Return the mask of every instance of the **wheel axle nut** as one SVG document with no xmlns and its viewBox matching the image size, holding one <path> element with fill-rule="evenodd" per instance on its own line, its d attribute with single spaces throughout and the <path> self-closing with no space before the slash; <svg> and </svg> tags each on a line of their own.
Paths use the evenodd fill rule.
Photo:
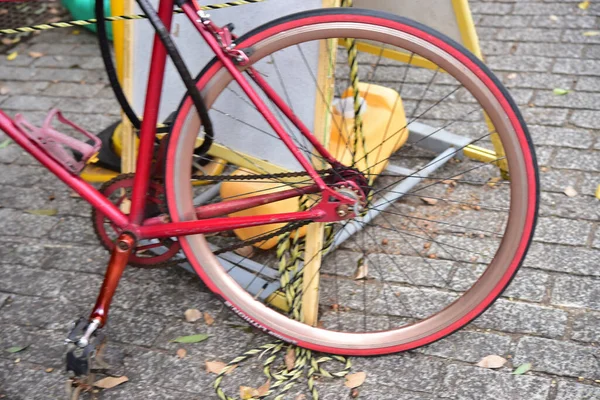
<svg viewBox="0 0 600 400">
<path fill-rule="evenodd" d="M 340 217 L 344 217 L 349 214 L 348 213 L 349 209 L 348 205 L 344 204 L 338 207 L 336 211 L 338 216 Z"/>
</svg>

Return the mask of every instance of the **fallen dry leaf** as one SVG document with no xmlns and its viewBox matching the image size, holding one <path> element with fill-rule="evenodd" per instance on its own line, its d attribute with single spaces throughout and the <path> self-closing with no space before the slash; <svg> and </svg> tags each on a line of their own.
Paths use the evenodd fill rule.
<svg viewBox="0 0 600 400">
<path fill-rule="evenodd" d="M 350 393 L 351 398 L 358 398 L 360 394 L 360 392 L 358 388 L 353 388 L 351 391 L 351 395 Z"/>
<path fill-rule="evenodd" d="M 6 9 L 2 8 L 1 10 L 0 8 L 0 15 L 3 15 L 8 14 L 9 10 L 8 12 L 8 9 Z"/>
<path fill-rule="evenodd" d="M 575 197 L 579 194 L 578 193 L 573 187 L 569 186 L 566 189 L 565 187 L 564 194 L 567 196 L 573 198 L 571 197 Z"/>
<path fill-rule="evenodd" d="M 590 5 L 590 1 L 588 0 L 581 2 L 578 4 L 578 8 L 582 10 L 586 10 L 588 9 Z"/>
<path fill-rule="evenodd" d="M 507 361 L 506 359 L 497 355 L 489 355 L 480 360 L 476 365 L 483 368 L 493 369 L 497 369 L 502 367 Z"/>
<path fill-rule="evenodd" d="M 346 376 L 345 386 L 351 389 L 356 388 L 362 385 L 364 382 L 366 378 L 366 373 L 364 372 L 359 372 L 354 374 L 350 374 Z"/>
<path fill-rule="evenodd" d="M 44 56 L 44 53 L 38 52 L 32 52 L 34 51 L 28 53 L 28 54 L 30 57 L 35 59 L 40 58 Z"/>
<path fill-rule="evenodd" d="M 179 358 L 182 359 L 187 355 L 187 351 L 185 349 L 181 348 L 179 349 L 178 349 L 176 353 Z"/>
<path fill-rule="evenodd" d="M 439 200 L 430 198 L 422 197 L 421 199 L 425 204 L 430 205 L 435 205 L 439 202 L 437 201 Z"/>
<path fill-rule="evenodd" d="M 47 368 L 46 367 L 45 372 L 49 373 L 53 372 L 54 368 Z"/>
<path fill-rule="evenodd" d="M 553 21 L 558 21 L 559 19 L 559 17 L 555 15 L 551 15 L 550 14 L 549 19 Z"/>
<path fill-rule="evenodd" d="M 249 246 L 245 246 L 241 248 L 234 250 L 236 254 L 246 258 L 251 258 L 254 254 L 254 247 L 250 245 Z"/>
<path fill-rule="evenodd" d="M 270 385 L 270 380 L 267 381 L 267 382 L 260 387 L 257 390 L 259 397 L 263 397 L 267 395 L 269 393 Z"/>
<path fill-rule="evenodd" d="M 270 380 L 263 385 L 257 389 L 250 387 L 244 386 L 240 386 L 240 397 L 242 400 L 246 400 L 254 398 L 263 397 L 267 395 L 269 391 L 270 387 Z"/>
<path fill-rule="evenodd" d="M 13 52 L 7 55 L 6 58 L 8 61 L 12 61 L 17 58 L 18 54 L 18 52 L 14 51 L 16 52 Z"/>
<path fill-rule="evenodd" d="M 382 239 L 381 243 L 383 244 L 381 245 L 387 245 L 389 244 L 389 240 L 387 238 L 383 238 L 385 239 Z"/>
<path fill-rule="evenodd" d="M 218 361 L 206 361 L 205 363 L 206 371 L 209 373 L 218 374 L 216 375 L 220 374 L 227 365 L 225 363 Z M 237 365 L 232 365 L 226 373 L 227 375 L 233 372 L 237 367 Z"/>
<path fill-rule="evenodd" d="M 10 91 L 10 89 L 6 87 L 1 87 L 0 90 L 0 95 L 5 95 L 9 93 Z"/>
<path fill-rule="evenodd" d="M 203 315 L 205 323 L 210 326 L 211 325 L 214 323 L 214 319 L 208 312 L 204 312 Z"/>
<path fill-rule="evenodd" d="M 518 75 L 515 73 L 512 73 L 508 74 L 507 78 L 511 80 L 512 80 L 516 79 Z"/>
<path fill-rule="evenodd" d="M 198 320 L 203 317 L 203 315 L 199 310 L 195 309 L 189 309 L 185 311 L 184 315 L 187 322 L 194 322 Z"/>
<path fill-rule="evenodd" d="M 590 37 L 596 36 L 600 35 L 600 31 L 587 31 L 583 33 L 583 36 Z"/>
<path fill-rule="evenodd" d="M 287 351 L 284 359 L 287 370 L 290 371 L 294 368 L 295 363 L 296 359 L 295 350 L 290 347 Z"/>
<path fill-rule="evenodd" d="M 94 383 L 93 386 L 104 389 L 110 389 L 128 381 L 128 379 L 125 375 L 120 377 L 107 377 L 100 380 Z"/>
<path fill-rule="evenodd" d="M 354 280 L 361 280 L 366 278 L 368 274 L 368 265 L 367 261 L 361 258 L 358 262 L 358 265 L 353 277 Z"/>
<path fill-rule="evenodd" d="M 296 400 L 306 400 L 306 395 L 302 394 L 300 394 L 296 396 L 295 399 Z"/>
</svg>

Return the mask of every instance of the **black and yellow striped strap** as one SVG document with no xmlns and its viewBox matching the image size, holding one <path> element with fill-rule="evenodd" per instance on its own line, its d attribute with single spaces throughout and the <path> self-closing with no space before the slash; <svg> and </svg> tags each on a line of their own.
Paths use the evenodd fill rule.
<svg viewBox="0 0 600 400">
<path fill-rule="evenodd" d="M 0 29 L 0 35 L 11 35 L 21 33 L 25 33 L 48 30 L 52 29 L 74 27 L 90 25 L 97 23 L 96 19 L 87 19 L 85 20 L 80 20 L 64 22 L 56 22 L 23 27 L 4 29 Z M 224 3 L 202 6 L 201 9 L 205 11 L 216 10 L 250 4 L 263 2 L 268 0 L 237 0 Z M 140 15 L 114 16 L 106 17 L 106 20 L 111 22 L 118 21 L 148 19 L 144 14 Z M 174 13 L 178 14 L 183 13 L 183 10 L 174 10 Z"/>
</svg>

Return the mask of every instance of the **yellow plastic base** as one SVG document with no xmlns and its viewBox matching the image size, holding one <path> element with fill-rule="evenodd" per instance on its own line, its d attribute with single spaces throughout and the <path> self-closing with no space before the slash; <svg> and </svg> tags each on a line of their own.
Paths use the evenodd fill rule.
<svg viewBox="0 0 600 400">
<path fill-rule="evenodd" d="M 379 174 L 387 165 L 387 161 L 391 154 L 396 151 L 404 145 L 408 137 L 407 123 L 402 100 L 395 90 L 376 85 L 360 84 L 359 88 L 360 94 L 365 100 L 367 104 L 367 111 L 362 115 L 364 130 L 364 146 L 362 140 L 355 141 L 354 134 L 354 119 L 343 118 L 341 114 L 334 110 L 333 115 L 328 149 L 334 157 L 345 165 L 350 166 L 356 161 L 355 167 L 362 171 L 368 172 L 372 176 Z M 282 185 L 281 181 L 269 180 L 262 182 L 224 182 L 221 188 L 221 195 L 222 199 L 248 197 L 247 193 L 254 193 L 265 194 L 288 189 L 289 185 Z M 298 210 L 298 197 L 285 200 L 257 207 L 232 214 L 231 216 L 249 216 L 293 212 Z M 235 234 L 242 240 L 247 240 L 271 232 L 284 226 L 284 224 L 273 224 L 235 230 Z M 277 244 L 278 238 L 273 238 L 267 241 L 255 244 L 255 246 L 265 250 L 272 248 Z M 233 174 L 252 174 L 249 170 L 239 169 Z M 349 89 L 343 94 L 343 98 L 353 96 L 353 90 Z M 304 236 L 306 229 L 302 228 L 299 233 Z"/>
</svg>

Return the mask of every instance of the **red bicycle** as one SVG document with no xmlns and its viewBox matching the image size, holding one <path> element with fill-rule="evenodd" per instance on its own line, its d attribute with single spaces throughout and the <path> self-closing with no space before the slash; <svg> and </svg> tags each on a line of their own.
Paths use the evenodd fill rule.
<svg viewBox="0 0 600 400">
<path fill-rule="evenodd" d="M 371 355 L 398 352 L 432 343 L 470 323 L 497 299 L 512 279 L 525 256 L 534 231 L 538 206 L 538 176 L 533 146 L 522 117 L 507 91 L 482 62 L 449 38 L 418 23 L 389 14 L 357 9 L 322 9 L 286 16 L 235 39 L 231 26 L 218 27 L 194 0 L 161 0 L 156 13 L 145 0 L 137 0 L 156 30 L 135 174 L 114 180 L 98 190 L 77 175 L 101 145 L 92 134 L 92 144 L 76 141 L 52 128 L 52 116 L 85 133 L 58 114 L 51 114 L 42 128 L 34 127 L 18 115 L 14 120 L 0 110 L 0 129 L 94 207 L 95 224 L 112 253 L 96 306 L 69 337 L 78 350 L 70 352 L 72 370 L 85 373 L 87 359 L 96 349 L 117 284 L 128 262 L 144 266 L 163 263 L 183 250 L 189 263 L 214 294 L 247 322 L 280 339 L 317 351 L 350 355 Z M 176 2 L 216 56 L 193 81 L 169 35 Z M 157 135 L 158 114 L 167 55 L 171 57 L 187 86 L 187 93 L 171 118 L 168 135 Z M 244 151 L 258 139 L 268 137 L 274 147 L 257 157 Z M 205 173 L 206 162 L 230 161 L 220 175 Z M 225 143 L 219 132 L 233 132 L 234 142 Z M 304 97 L 312 99 L 313 107 L 293 105 Z M 238 251 L 253 248 L 254 256 Z"/>
</svg>

